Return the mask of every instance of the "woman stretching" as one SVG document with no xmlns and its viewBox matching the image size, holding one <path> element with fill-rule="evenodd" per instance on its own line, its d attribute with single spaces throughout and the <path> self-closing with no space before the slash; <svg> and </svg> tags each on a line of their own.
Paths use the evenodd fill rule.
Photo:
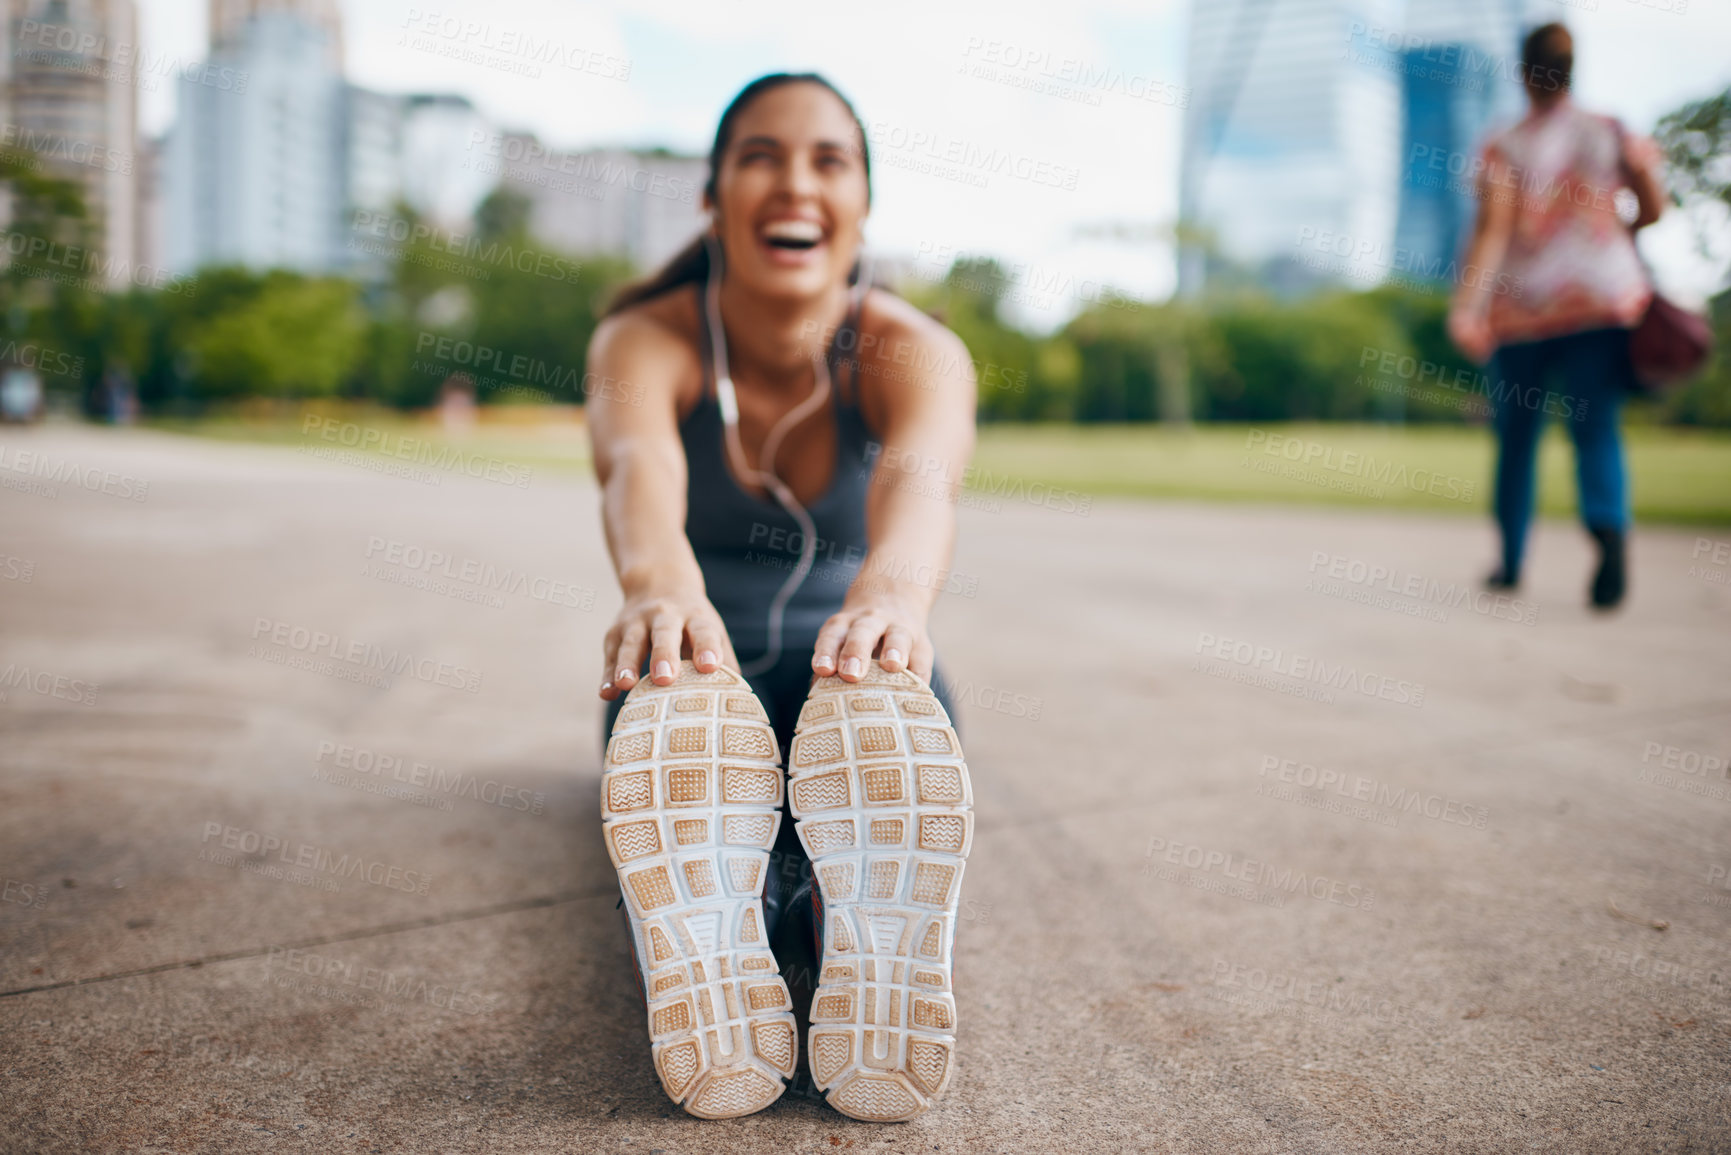
<svg viewBox="0 0 1731 1155">
<path fill-rule="evenodd" d="M 880 1122 L 914 1117 L 944 1090 L 954 1064 L 953 938 L 963 860 L 971 842 L 971 794 L 926 624 L 953 550 L 955 489 L 973 449 L 975 388 L 968 352 L 953 334 L 902 300 L 872 287 L 860 264 L 871 195 L 865 131 L 848 102 L 820 76 L 775 74 L 750 83 L 723 112 L 709 159 L 706 232 L 652 278 L 621 293 L 591 342 L 589 370 L 636 387 L 592 399 L 588 414 L 606 532 L 625 603 L 605 637 L 600 696 L 610 704 L 601 807 L 648 1007 L 654 1065 L 668 1093 L 695 1116 L 744 1115 L 773 1103 L 797 1068 L 796 990 L 812 994 L 807 1054 L 815 1086 L 843 1113 Z"/>
</svg>

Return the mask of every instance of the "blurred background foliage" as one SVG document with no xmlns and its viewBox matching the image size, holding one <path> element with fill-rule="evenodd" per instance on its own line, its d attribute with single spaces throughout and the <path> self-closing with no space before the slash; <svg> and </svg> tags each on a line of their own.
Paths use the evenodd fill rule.
<svg viewBox="0 0 1731 1155">
<path fill-rule="evenodd" d="M 525 205 L 511 193 L 495 193 L 477 212 L 474 246 L 456 255 L 423 238 L 387 249 L 374 275 L 356 280 L 221 267 L 157 286 L 102 293 L 87 279 L 53 276 L 53 248 L 83 243 L 87 218 L 74 185 L 42 175 L 37 166 L 15 156 L 0 165 L 0 181 L 10 192 L 9 261 L 0 275 L 0 322 L 13 345 L 32 342 L 63 356 L 43 362 L 47 390 L 88 398 L 106 373 L 131 377 L 145 413 L 188 417 L 248 399 L 343 398 L 414 409 L 435 403 L 447 378 L 468 368 L 478 402 L 581 403 L 585 351 L 609 294 L 638 272 L 620 261 L 576 257 L 539 248 L 527 233 Z M 1438 375 L 1472 381 L 1478 371 L 1456 352 L 1444 333 L 1447 285 L 1276 296 L 1253 284 L 1199 300 L 1144 304 L 1117 297 L 1094 303 L 1057 332 L 1034 336 L 1007 323 L 1001 307 L 1017 286 L 994 261 L 957 261 L 938 282 L 913 280 L 902 291 L 961 335 L 975 359 L 982 421 L 1092 423 L 1282 421 L 1457 423 L 1482 419 L 1474 394 L 1426 389 Z M 1730 92 L 1683 107 L 1661 121 L 1656 136 L 1667 157 L 1674 195 L 1701 220 L 1723 222 L 1731 202 L 1731 96 Z M 1731 427 L 1731 292 L 1710 302 L 1720 347 L 1706 370 L 1688 384 L 1635 407 L 1637 419 L 1680 425 Z M 529 367 L 515 377 L 490 366 L 430 355 L 442 337 L 497 351 L 497 362 Z M 1425 382 L 1376 371 L 1385 353 L 1435 367 Z"/>
</svg>

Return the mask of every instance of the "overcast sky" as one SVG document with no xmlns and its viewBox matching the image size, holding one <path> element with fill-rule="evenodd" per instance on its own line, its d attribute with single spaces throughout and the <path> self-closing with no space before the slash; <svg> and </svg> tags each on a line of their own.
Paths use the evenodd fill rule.
<svg viewBox="0 0 1731 1155">
<path fill-rule="evenodd" d="M 690 152 L 706 152 L 720 110 L 744 82 L 768 70 L 816 70 L 831 78 L 883 135 L 874 147 L 875 208 L 867 239 L 883 251 L 911 254 L 945 246 L 1111 281 L 1140 296 L 1164 297 L 1175 280 L 1170 251 L 1155 236 L 1176 216 L 1180 109 L 1164 100 L 1184 85 L 1183 37 L 1188 0 L 1055 0 L 1045 3 L 883 0 L 847 7 L 774 0 L 652 0 L 623 4 L 574 3 L 569 0 L 478 0 L 404 4 L 389 0 L 344 0 L 347 75 L 356 83 L 386 91 L 460 91 L 501 127 L 529 129 L 555 145 L 659 144 Z M 1566 20 L 1577 33 L 1577 99 L 1645 131 L 1667 110 L 1731 85 L 1731 4 L 1721 0 L 1576 0 L 1567 6 L 1537 0 L 1532 10 Z M 1154 100 L 1102 92 L 1094 105 L 964 75 L 968 62 L 1017 50 L 1071 58 L 1095 69 L 1120 69 Z M 597 53 L 590 71 L 542 67 L 539 78 L 507 72 L 508 49 L 491 51 L 485 64 L 454 60 L 410 42 L 452 18 L 486 26 L 481 38 L 498 47 L 525 33 L 552 38 L 568 51 Z M 888 145 L 921 134 L 937 148 L 1007 148 L 1048 166 L 1040 180 L 993 176 L 985 189 L 896 167 L 926 152 Z M 204 53 L 207 33 L 205 0 L 139 0 L 145 45 L 193 61 Z M 1705 289 L 1708 272 L 1687 258 L 1693 243 L 1679 226 L 1649 239 L 1646 246 L 1670 286 L 1690 296 Z M 1077 239 L 1077 226 L 1106 221 L 1145 224 L 1150 239 L 1132 243 Z M 173 85 L 143 94 L 143 128 L 157 135 L 173 121 Z M 1022 320 L 1039 327 L 1060 323 L 1067 311 L 1054 308 Z"/>
</svg>

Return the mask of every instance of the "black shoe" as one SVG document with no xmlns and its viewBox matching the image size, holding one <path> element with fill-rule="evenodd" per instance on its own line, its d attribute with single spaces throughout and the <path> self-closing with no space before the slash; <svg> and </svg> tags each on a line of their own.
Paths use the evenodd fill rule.
<svg viewBox="0 0 1731 1155">
<path fill-rule="evenodd" d="M 1626 592 L 1626 533 L 1620 529 L 1589 529 L 1600 550 L 1600 561 L 1592 582 L 1590 593 L 1591 604 L 1594 608 L 1608 610 L 1620 604 Z"/>
<path fill-rule="evenodd" d="M 1509 574 L 1504 567 L 1499 567 L 1486 577 L 1484 584 L 1487 589 L 1492 591 L 1511 590 L 1517 588 L 1519 584 L 1519 573 Z"/>
</svg>

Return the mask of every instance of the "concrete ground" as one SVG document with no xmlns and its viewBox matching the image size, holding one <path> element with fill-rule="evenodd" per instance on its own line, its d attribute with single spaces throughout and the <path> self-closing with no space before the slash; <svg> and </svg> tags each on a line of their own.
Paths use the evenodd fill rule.
<svg viewBox="0 0 1731 1155">
<path fill-rule="evenodd" d="M 957 940 L 961 1069 L 940 1108 L 912 1124 L 870 1127 L 839 1116 L 802 1084 L 757 1117 L 702 1123 L 671 1108 L 655 1077 L 598 824 L 598 640 L 617 601 L 590 483 L 539 475 L 523 488 L 435 472 L 437 484 L 283 450 L 65 427 L 0 433 L 0 1148 L 10 1151 L 1122 1152 L 1731 1151 L 1731 586 L 1710 553 L 1729 534 L 1643 529 L 1634 546 L 1632 602 L 1610 619 L 1583 609 L 1588 544 L 1569 524 L 1539 529 L 1524 603 L 1452 604 L 1448 588 L 1486 570 L 1492 545 L 1484 519 L 1097 500 L 1086 518 L 1014 500 L 963 510 L 957 579 L 934 615 L 977 790 L 978 827 Z M 491 596 L 471 581 L 487 567 L 524 576 Z M 367 652 L 413 656 L 392 676 L 366 667 Z M 51 492 L 38 469 L 80 471 Z"/>
</svg>

